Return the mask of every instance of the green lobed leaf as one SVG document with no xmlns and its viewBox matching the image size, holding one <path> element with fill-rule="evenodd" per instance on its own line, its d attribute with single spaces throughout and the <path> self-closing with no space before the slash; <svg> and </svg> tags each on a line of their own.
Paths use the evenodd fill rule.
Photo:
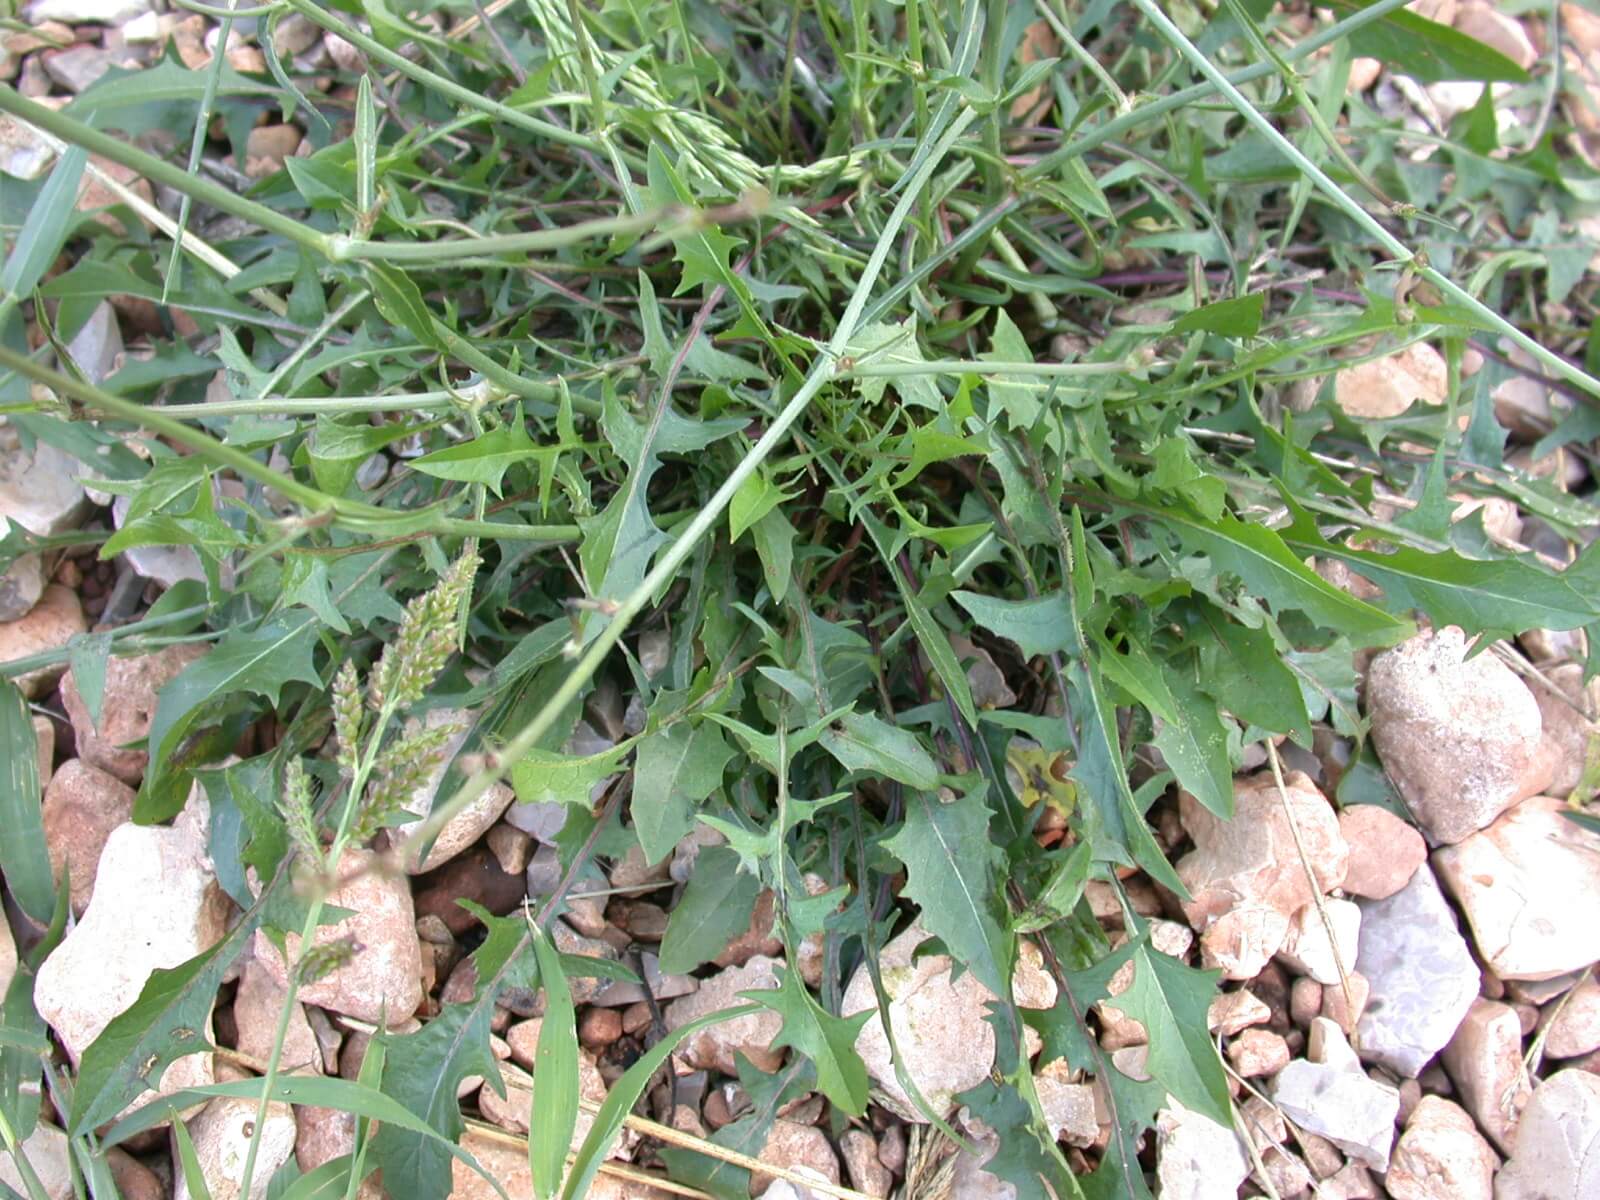
<svg viewBox="0 0 1600 1200">
<path fill-rule="evenodd" d="M 721 786 L 724 770 L 734 753 L 717 725 L 707 722 L 678 722 L 645 737 L 638 746 L 630 811 L 647 862 L 658 862 L 670 854 L 680 839 L 693 829 L 695 808 Z"/>
<path fill-rule="evenodd" d="M 1153 741 L 1182 786 L 1209 810 L 1225 820 L 1231 818 L 1233 810 L 1232 776 L 1227 747 L 1227 734 L 1213 699 L 1201 692 L 1188 672 L 1164 666 L 1163 670 L 1173 704 L 1174 718 L 1163 722 Z"/>
<path fill-rule="evenodd" d="M 830 1015 L 818 1005 L 792 969 L 783 971 L 779 988 L 740 993 L 744 997 L 781 1015 L 782 1030 L 770 1041 L 773 1049 L 788 1045 L 805 1056 L 815 1065 L 818 1089 L 835 1105 L 852 1116 L 864 1114 L 868 1099 L 868 1079 L 865 1066 L 853 1046 L 865 1021 L 877 1014 L 870 1008 L 846 1018 Z"/>
<path fill-rule="evenodd" d="M 1216 566 L 1239 577 L 1251 592 L 1268 600 L 1276 608 L 1297 608 L 1322 625 L 1350 636 L 1358 645 L 1397 641 L 1409 631 L 1408 623 L 1354 597 L 1326 581 L 1292 553 L 1278 533 L 1262 525 L 1245 523 L 1227 513 L 1210 522 L 1179 509 L 1171 508 L 1151 511 L 1189 550 L 1207 555 Z"/>
<path fill-rule="evenodd" d="M 1349 40 L 1354 54 L 1378 59 L 1392 70 L 1405 74 L 1423 83 L 1454 81 L 1527 82 L 1527 72 L 1499 51 L 1451 27 L 1403 9 L 1388 14 L 1351 34 Z M 1367 5 L 1372 0 L 1323 0 L 1327 5 L 1345 15 Z"/>
<path fill-rule="evenodd" d="M 1275 733 L 1291 733 L 1305 746 L 1311 745 L 1310 718 L 1299 682 L 1286 664 L 1269 628 L 1250 629 L 1213 610 L 1207 612 L 1204 630 L 1213 634 L 1215 639 L 1202 644 L 1200 686 L 1237 717 Z"/>
<path fill-rule="evenodd" d="M 1013 943 L 998 889 L 1004 858 L 989 836 L 990 811 L 981 785 L 945 802 L 925 789 L 905 794 L 905 821 L 901 828 L 882 844 L 906 866 L 907 878 L 903 891 L 919 906 L 921 923 L 932 935 L 942 940 L 951 955 L 996 996 L 1009 998 Z"/>
<path fill-rule="evenodd" d="M 1264 308 L 1265 292 L 1254 292 L 1246 295 L 1209 303 L 1190 310 L 1173 323 L 1173 333 L 1186 333 L 1200 331 L 1238 338 L 1254 337 L 1260 329 Z"/>
<path fill-rule="evenodd" d="M 1207 1011 L 1215 995 L 1220 972 L 1195 970 L 1168 955 L 1150 952 L 1147 938 L 1142 938 L 1132 957 L 1134 975 L 1132 983 L 1115 998 L 1117 1007 L 1144 1025 L 1148 1035 L 1148 1070 L 1171 1095 L 1187 1107 L 1225 1126 L 1232 1126 L 1232 1114 L 1226 1076 L 1207 1027 Z"/>
<path fill-rule="evenodd" d="M 395 1124 L 384 1122 L 370 1145 L 371 1161 L 382 1170 L 386 1189 L 394 1200 L 432 1200 L 449 1194 L 451 1185 L 450 1147 L 459 1142 L 464 1126 L 457 1097 L 458 1084 L 468 1075 L 480 1075 L 499 1091 L 504 1085 L 490 1045 L 490 1024 L 502 983 L 514 979 L 520 986 L 532 983 L 530 976 L 514 974 L 529 948 L 528 928 L 522 920 L 496 918 L 470 905 L 489 933 L 472 957 L 478 984 L 472 1001 L 446 1006 L 419 1030 L 406 1035 L 384 1034 L 385 1060 L 380 1090 L 422 1121 L 429 1132 L 425 1134 Z"/>
<path fill-rule="evenodd" d="M 578 806 L 588 806 L 592 787 L 619 768 L 628 751 L 628 746 L 618 746 L 586 756 L 565 755 L 553 751 L 531 750 L 513 765 L 511 776 L 519 803 L 559 803 Z"/>
<path fill-rule="evenodd" d="M 506 424 L 466 442 L 459 443 L 414 459 L 410 464 L 413 469 L 436 478 L 484 485 L 496 496 L 500 496 L 504 474 L 511 466 L 534 457 L 538 450 L 520 419 L 513 419 Z"/>
<path fill-rule="evenodd" d="M 1013 641 L 1026 658 L 1074 649 L 1069 602 L 1064 591 L 1058 590 L 1028 600 L 1012 601 L 957 589 L 950 596 L 982 627 L 995 635 Z"/>
</svg>

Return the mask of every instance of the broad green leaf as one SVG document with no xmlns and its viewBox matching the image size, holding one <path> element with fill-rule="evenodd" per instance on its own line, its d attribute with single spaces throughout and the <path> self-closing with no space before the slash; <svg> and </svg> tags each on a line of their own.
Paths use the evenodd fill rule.
<svg viewBox="0 0 1600 1200">
<path fill-rule="evenodd" d="M 162 688 L 148 738 L 151 766 L 135 809 L 135 819 L 145 824 L 168 819 L 181 807 L 183 796 L 159 799 L 156 784 L 180 744 L 208 709 L 233 694 L 244 692 L 263 697 L 276 706 L 285 685 L 296 681 L 318 686 L 321 681 L 311 662 L 318 621 L 308 610 L 296 608 L 274 613 L 254 629 L 229 634 L 206 656 L 192 663 Z"/>
<path fill-rule="evenodd" d="M 1172 1096 L 1188 1107 L 1226 1126 L 1233 1121 L 1226 1078 L 1207 1026 L 1207 1009 L 1215 996 L 1219 972 L 1198 971 L 1165 954 L 1150 952 L 1147 941 L 1136 950 L 1132 959 L 1135 971 L 1132 983 L 1116 997 L 1116 1006 L 1144 1025 L 1148 1035 L 1148 1070 Z"/>
<path fill-rule="evenodd" d="M 1203 629 L 1215 634 L 1215 641 L 1202 643 L 1200 685 L 1234 715 L 1272 733 L 1292 733 L 1305 746 L 1311 745 L 1310 719 L 1300 684 L 1286 664 L 1268 628 L 1250 629 L 1211 609 Z"/>
<path fill-rule="evenodd" d="M 917 789 L 932 789 L 937 786 L 939 773 L 936 764 L 914 735 L 871 715 L 851 712 L 843 715 L 822 730 L 818 742 L 848 770 L 879 774 Z"/>
<path fill-rule="evenodd" d="M 1214 700 L 1199 690 L 1187 671 L 1166 668 L 1165 673 L 1175 711 L 1173 719 L 1164 721 L 1155 736 L 1154 743 L 1176 775 L 1181 786 L 1195 796 L 1203 806 L 1225 820 L 1231 818 L 1233 810 L 1233 790 L 1226 731 Z"/>
<path fill-rule="evenodd" d="M 607 397 L 601 423 L 607 440 L 629 469 L 626 479 L 600 514 L 578 520 L 584 536 L 578 553 L 591 592 L 596 598 L 623 599 L 643 581 L 652 557 L 668 539 L 649 512 L 645 493 L 660 466 L 660 454 L 695 454 L 720 439 L 746 427 L 742 418 L 698 422 L 679 415 L 672 406 L 670 394 L 656 397 L 657 410 L 644 425 L 635 419 L 614 394 Z"/>
<path fill-rule="evenodd" d="M 577 1153 L 562 1193 L 562 1200 L 579 1200 L 586 1196 L 601 1163 L 608 1157 L 626 1118 L 644 1090 L 672 1053 L 686 1038 L 717 1023 L 761 1011 L 756 1005 L 744 1005 L 713 1013 L 673 1030 L 638 1059 L 611 1088 L 595 1117 L 588 1134 Z"/>
<path fill-rule="evenodd" d="M 959 589 L 950 595 L 983 629 L 1014 642 L 1026 658 L 1074 649 L 1069 601 L 1064 591 L 1057 590 L 1029 600 L 1013 601 L 991 597 Z"/>
<path fill-rule="evenodd" d="M 313 433 L 305 446 L 307 458 L 318 486 L 333 495 L 342 495 L 354 479 L 360 463 L 389 444 L 410 436 L 414 429 L 404 423 L 391 423 L 375 426 L 364 419 L 318 414 Z"/>
<path fill-rule="evenodd" d="M 1513 558 L 1469 559 L 1453 551 L 1431 553 L 1397 545 L 1385 553 L 1351 549 L 1296 529 L 1288 534 L 1291 544 L 1342 560 L 1383 590 L 1385 603 L 1402 611 L 1421 610 L 1437 625 L 1457 624 L 1470 636 L 1485 633 L 1510 637 L 1533 628 L 1568 630 L 1583 627 L 1600 616 L 1600 593 L 1593 588 L 1596 564 L 1593 548 L 1563 573 L 1554 573 L 1539 565 Z"/>
<path fill-rule="evenodd" d="M 660 970 L 674 975 L 690 972 L 720 955 L 735 937 L 749 928 L 752 911 L 761 887 L 755 875 L 739 870 L 739 852 L 728 846 L 710 846 L 702 849 L 682 896 L 670 915 L 660 951 Z"/>
<path fill-rule="evenodd" d="M 915 315 L 899 323 L 877 323 L 863 326 L 851 338 L 843 354 L 859 365 L 904 367 L 908 373 L 901 375 L 859 375 L 855 382 L 860 393 L 868 404 L 875 405 L 881 401 L 886 388 L 892 386 L 904 404 L 942 411 L 944 401 L 933 374 L 914 370 L 925 361 L 918 338 Z"/>
<path fill-rule="evenodd" d="M 647 861 L 656 862 L 666 857 L 681 838 L 693 829 L 695 807 L 721 786 L 724 769 L 734 753 L 716 724 L 679 722 L 645 737 L 638 745 L 631 805 L 633 823 Z"/>
<path fill-rule="evenodd" d="M 1489 46 L 1447 26 L 1401 8 L 1350 34 L 1350 45 L 1355 54 L 1379 59 L 1391 69 L 1426 83 L 1451 81 L 1526 82 L 1529 74 L 1515 62 Z M 1329 6 L 1344 15 L 1368 5 L 1362 0 L 1324 0 Z"/>
<path fill-rule="evenodd" d="M 1254 337 L 1260 328 L 1264 308 L 1265 292 L 1255 292 L 1243 296 L 1212 302 L 1190 310 L 1177 319 L 1173 325 L 1173 333 L 1207 332 L 1238 338 Z"/>
<path fill-rule="evenodd" d="M 42 825 L 37 739 L 27 702 L 13 682 L 0 680 L 0 752 L 6 764 L 0 796 L 0 865 L 8 889 L 22 912 L 42 926 L 49 924 L 57 895 Z"/>
<path fill-rule="evenodd" d="M 1009 998 L 1012 946 L 998 885 L 1004 858 L 988 836 L 990 813 L 982 787 L 961 793 L 947 803 L 926 789 L 905 793 L 905 823 L 883 846 L 905 864 L 908 876 L 903 892 L 918 905 L 924 928 L 942 940 L 949 953 L 995 995 Z"/>
<path fill-rule="evenodd" d="M 403 328 L 422 344 L 440 350 L 446 350 L 433 319 L 419 288 L 404 271 L 385 263 L 368 261 L 364 265 L 364 272 L 373 294 L 374 303 L 383 317 L 392 324 Z"/>
<path fill-rule="evenodd" d="M 1207 555 L 1216 566 L 1239 577 L 1251 592 L 1268 600 L 1276 608 L 1297 608 L 1324 626 L 1346 634 L 1357 644 L 1399 641 L 1410 629 L 1407 623 L 1357 599 L 1324 579 L 1293 554 L 1278 533 L 1260 524 L 1247 524 L 1228 514 L 1209 522 L 1177 508 L 1152 511 L 1190 550 Z"/>
<path fill-rule="evenodd" d="M 571 756 L 552 751 L 531 750 L 513 765 L 511 775 L 519 803 L 560 803 L 586 807 L 590 802 L 590 792 L 595 785 L 618 769 L 628 750 L 626 744 L 586 756 Z"/>
<path fill-rule="evenodd" d="M 818 1089 L 843 1111 L 854 1116 L 864 1113 L 868 1099 L 868 1080 L 865 1066 L 853 1046 L 863 1024 L 877 1013 L 869 1008 L 847 1018 L 832 1016 L 819 1006 L 793 970 L 784 970 L 779 988 L 741 993 L 743 997 L 778 1013 L 782 1019 L 781 1031 L 772 1040 L 771 1047 L 789 1046 L 805 1056 L 815 1065 Z"/>
<path fill-rule="evenodd" d="M 772 509 L 755 524 L 753 536 L 768 588 L 776 602 L 782 602 L 790 585 L 794 543 L 797 532 L 780 509 Z"/>
<path fill-rule="evenodd" d="M 918 644 L 931 662 L 936 675 L 969 727 L 976 727 L 978 720 L 967 677 L 950 644 L 949 636 L 934 618 L 928 604 L 908 579 L 899 561 L 895 531 L 877 521 L 868 513 L 863 513 L 861 519 L 866 526 L 882 561 L 894 581 Z"/>
<path fill-rule="evenodd" d="M 1059 1149 L 1050 1140 L 1033 1109 L 1012 1084 L 997 1085 L 992 1076 L 957 1097 L 965 1110 L 997 1136 L 996 1152 L 984 1163 L 984 1171 L 1010 1185 L 1004 1190 L 1015 1196 L 1053 1197 L 1057 1200 L 1071 1200 L 1082 1197 L 1077 1181 L 1064 1162 Z"/>
<path fill-rule="evenodd" d="M 434 477 L 460 482 L 483 484 L 499 497 L 505 471 L 518 462 L 532 458 L 538 450 L 519 418 L 467 442 L 459 443 L 414 459 L 410 464 L 413 469 Z"/>
<path fill-rule="evenodd" d="M 310 609 L 329 627 L 343 634 L 350 634 L 351 628 L 348 621 L 335 602 L 332 593 L 329 565 L 325 556 L 288 551 L 284 554 L 280 604 L 285 607 L 300 604 Z"/>
<path fill-rule="evenodd" d="M 963 437 L 941 430 L 931 423 L 915 429 L 903 436 L 897 452 L 910 460 L 894 479 L 894 487 L 903 488 L 912 481 L 930 464 L 959 457 L 988 455 L 992 448 L 978 438 Z"/>
<path fill-rule="evenodd" d="M 1060 855 L 1045 884 L 1031 902 L 1029 912 L 1018 915 L 1012 925 L 1017 933 L 1034 932 L 1049 925 L 1071 913 L 1084 893 L 1093 864 L 1090 843 L 1081 841 Z"/>
<path fill-rule="evenodd" d="M 579 1058 L 574 1003 L 557 950 L 540 929 L 533 927 L 532 938 L 547 1006 L 537 1043 L 533 1075 L 532 1111 L 540 1114 L 529 1136 L 529 1162 L 535 1193 L 539 1200 L 547 1200 L 558 1191 L 578 1112 L 579 1090 Z"/>
<path fill-rule="evenodd" d="M 1167 888 L 1182 897 L 1188 894 L 1148 826 L 1130 790 L 1113 708 L 1106 696 L 1097 664 L 1091 660 L 1079 663 L 1071 671 L 1082 728 L 1080 757 L 1070 776 L 1080 784 L 1080 808 L 1097 859 L 1124 865 L 1137 863 Z"/>
<path fill-rule="evenodd" d="M 74 99 L 65 111 L 81 119 L 97 116 L 95 124 L 102 128 L 126 128 L 114 114 L 122 110 L 171 101 L 201 101 L 207 93 L 207 71 L 189 70 L 171 59 L 164 59 L 152 67 L 133 71 L 126 71 L 115 68 Z M 274 96 L 276 89 L 242 75 L 230 65 L 222 63 L 213 94 L 220 96 Z"/>
</svg>

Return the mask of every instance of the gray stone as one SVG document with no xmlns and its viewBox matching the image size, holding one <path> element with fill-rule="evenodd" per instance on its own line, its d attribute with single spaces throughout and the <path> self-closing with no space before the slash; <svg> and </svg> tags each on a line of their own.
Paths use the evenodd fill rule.
<svg viewBox="0 0 1600 1200">
<path fill-rule="evenodd" d="M 1437 843 L 1453 844 L 1486 826 L 1508 806 L 1538 791 L 1543 782 L 1535 777 L 1543 728 L 1537 702 L 1524 683 L 1490 652 L 1468 657 L 1469 647 L 1461 629 L 1449 625 L 1436 631 L 1425 631 L 1373 659 L 1366 678 L 1367 704 L 1374 745 L 1420 828 Z"/>
<path fill-rule="evenodd" d="M 126 548 L 121 555 L 141 578 L 149 579 L 169 589 L 185 579 L 204 583 L 205 573 L 196 549 L 189 545 L 158 545 L 151 544 Z M 123 494 L 113 498 L 112 507 L 113 520 L 116 528 L 121 529 L 127 518 L 132 498 Z"/>
<path fill-rule="evenodd" d="M 1272 1081 L 1271 1096 L 1285 1116 L 1303 1128 L 1328 1139 L 1352 1157 L 1380 1171 L 1387 1168 L 1399 1107 L 1399 1091 L 1345 1066 L 1298 1059 L 1291 1062 Z"/>
<path fill-rule="evenodd" d="M 1536 1089 L 1517 1130 L 1513 1152 L 1497 1178 L 1496 1200 L 1589 1200 L 1600 1195 L 1600 1078 L 1583 1070 L 1566 1070 L 1549 1077 Z"/>
<path fill-rule="evenodd" d="M 1406 887 L 1387 899 L 1361 901 L 1362 918 L 1358 956 L 1359 969 L 1370 983 L 1370 997 L 1358 1026 L 1362 1058 L 1385 1066 L 1402 1076 L 1414 1078 L 1450 1040 L 1478 992 L 1481 976 L 1431 869 L 1419 867 Z"/>
<path fill-rule="evenodd" d="M 0 517 L 14 521 L 33 533 L 46 536 L 61 534 L 76 527 L 86 509 L 86 496 L 77 479 L 86 470 L 76 458 L 43 442 L 37 442 L 31 452 L 21 448 L 12 429 L 0 430 Z"/>
<path fill-rule="evenodd" d="M 74 1195 L 68 1140 L 64 1132 L 52 1125 L 40 1121 L 18 1148 L 33 1170 L 49 1200 L 67 1200 Z M 0 1180 L 18 1194 L 24 1196 L 30 1195 L 10 1153 L 0 1156 Z"/>
<path fill-rule="evenodd" d="M 206 850 L 210 814 L 203 798 L 191 796 L 188 806 L 171 827 L 124 824 L 111 834 L 100 860 L 93 899 L 81 921 L 39 967 L 34 997 L 39 1014 L 52 1026 L 74 1064 L 115 1018 L 135 1003 L 154 970 L 177 967 L 222 939 L 232 905 L 217 884 L 214 868 Z M 212 1054 L 205 1052 L 177 1058 L 161 1076 L 162 1092 L 213 1082 Z M 209 1013 L 199 1036 L 207 1043 L 211 1037 Z"/>
<path fill-rule="evenodd" d="M 0 623 L 19 620 L 31 612 L 43 594 L 45 583 L 42 558 L 36 554 L 23 554 L 14 559 L 0 579 Z M 9 527 L 0 522 L 0 532 Z"/>
<path fill-rule="evenodd" d="M 75 94 L 83 92 L 110 70 L 116 60 L 113 52 L 96 46 L 80 44 L 65 50 L 44 54 L 43 61 L 45 72 L 63 90 Z"/>
<path fill-rule="evenodd" d="M 187 1124 L 210 1200 L 265 1200 L 274 1173 L 286 1162 L 295 1149 L 296 1123 L 290 1105 L 276 1102 L 268 1104 L 265 1119 L 257 1136 L 256 1123 L 258 1101 L 244 1098 L 216 1098 Z M 175 1200 L 192 1200 L 192 1195 L 174 1149 Z M 253 1139 L 259 1142 L 248 1195 L 242 1189 L 244 1164 Z"/>
<path fill-rule="evenodd" d="M 1202 1114 L 1187 1109 L 1168 1096 L 1168 1106 L 1158 1114 L 1156 1128 L 1158 1192 L 1162 1200 L 1235 1200 L 1239 1187 L 1250 1173 L 1251 1164 L 1246 1147 L 1234 1129 L 1221 1125 Z"/>
<path fill-rule="evenodd" d="M 54 584 L 45 588 L 37 603 L 26 613 L 17 619 L 0 623 L 0 663 L 64 648 L 72 636 L 86 630 L 85 618 L 76 592 L 69 588 Z M 12 679 L 26 698 L 36 699 L 60 678 L 66 669 L 65 661 L 53 665 L 40 667 Z"/>
<path fill-rule="evenodd" d="M 1441 1058 L 1464 1106 L 1485 1133 L 1504 1152 L 1510 1149 L 1517 1121 L 1532 1093 L 1522 1058 L 1522 1035 L 1518 1014 L 1507 1005 L 1480 997 L 1473 1004 Z"/>
<path fill-rule="evenodd" d="M 69 342 L 67 348 L 74 362 L 95 385 L 109 378 L 118 367 L 124 351 L 124 343 L 116 313 L 109 302 L 103 301 L 95 306 L 87 320 Z"/>
</svg>

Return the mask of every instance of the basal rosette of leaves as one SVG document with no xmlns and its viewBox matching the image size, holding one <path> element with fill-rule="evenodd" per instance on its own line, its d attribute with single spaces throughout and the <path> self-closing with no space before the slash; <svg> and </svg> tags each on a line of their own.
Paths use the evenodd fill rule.
<svg viewBox="0 0 1600 1200">
<path fill-rule="evenodd" d="M 243 913 L 223 943 L 151 982 L 70 1073 L 49 1063 L 51 1094 L 85 1163 L 186 1098 L 114 1121 L 193 1040 L 229 966 L 256 932 L 307 934 L 322 920 L 332 853 L 396 815 L 370 798 L 436 748 L 405 741 L 404 718 L 447 706 L 474 713 L 423 836 L 503 779 L 522 802 L 566 805 L 559 856 L 568 884 L 595 859 L 662 858 L 699 826 L 724 834 L 671 913 L 662 966 L 694 972 L 719 955 L 769 888 L 787 954 L 821 933 L 828 967 L 815 990 L 792 973 L 753 1001 L 780 1014 L 789 1067 L 745 1082 L 753 1109 L 716 1140 L 757 1149 L 778 1107 L 808 1090 L 858 1116 L 872 1097 L 841 988 L 911 915 L 993 994 L 1008 998 L 1023 937 L 1037 945 L 1061 999 L 1047 1012 L 995 1003 L 996 1073 L 963 1100 L 1004 1146 L 988 1167 L 1028 1196 L 1146 1194 L 1137 1145 L 1167 1097 L 1229 1123 L 1228 1087 L 1204 1020 L 1216 978 L 1152 951 L 1123 895 L 1131 940 L 1114 950 L 1083 894 L 1132 870 L 1182 894 L 1153 818 L 1182 789 L 1224 815 L 1247 747 L 1277 734 L 1310 752 L 1320 732 L 1361 740 L 1352 654 L 1404 639 L 1419 618 L 1495 638 L 1535 629 L 1600 631 L 1600 551 L 1558 568 L 1453 516 L 1455 492 L 1510 498 L 1562 537 L 1593 528 L 1594 506 L 1509 465 L 1491 397 L 1504 357 L 1462 379 L 1468 343 L 1512 344 L 1574 401 L 1539 453 L 1595 438 L 1595 334 L 1506 319 L 1528 300 L 1566 302 L 1581 280 L 1531 238 L 1510 264 L 1469 211 L 1486 202 L 1550 228 L 1600 196 L 1594 177 L 1543 142 L 1501 157 L 1488 97 L 1443 134 L 1436 162 L 1395 158 L 1393 123 L 1343 92 L 1354 53 L 1428 79 L 1529 82 L 1500 54 L 1390 4 L 1319 6 L 1316 26 L 1229 2 L 1215 9 L 978 3 L 845 6 L 530 3 L 402 9 L 279 0 L 262 8 L 259 41 L 290 15 L 350 41 L 367 71 L 307 73 L 269 51 L 267 76 L 180 64 L 109 74 L 58 113 L 0 86 L 0 109 L 63 149 L 46 176 L 0 187 L 13 237 L 0 280 L 0 398 L 22 436 L 64 449 L 131 508 L 100 550 L 190 546 L 203 568 L 131 622 L 73 643 L 73 671 L 186 637 L 213 647 L 162 691 L 135 819 L 165 821 L 203 787 L 218 875 Z M 361 1118 L 356 1155 L 283 1185 L 285 1196 L 348 1194 L 375 1167 L 396 1200 L 446 1195 L 463 1123 L 456 1087 L 468 1074 L 498 1078 L 488 1039 L 497 996 L 616 968 L 552 950 L 546 908 L 525 920 L 480 914 L 474 996 L 379 1044 L 359 1082 L 268 1074 L 205 1091 L 344 1108 Z M 1386 421 L 1353 421 L 1333 401 L 1332 371 L 1427 340 L 1451 365 L 1447 402 Z M 1106 1085 L 1114 1128 L 1105 1150 L 1071 1162 L 1045 1130 L 1025 1052 L 1027 1035 Z M 534 1133 L 529 1157 L 539 1191 L 579 1196 L 681 1030 L 619 1080 L 574 1164 L 562 1162 L 571 1125 Z M 64 348 L 98 301 L 133 296 L 165 315 L 164 332 L 98 386 L 82 380 Z M 73 211 L 79 180 L 108 161 L 188 199 L 180 220 L 156 229 L 124 202 L 121 235 Z M 5 875 L 21 911 L 47 926 L 58 901 L 37 868 L 39 807 L 18 775 L 6 795 Z M 246 190 L 186 159 L 235 155 L 264 113 L 299 121 L 311 150 Z M 6 998 L 3 1109 L 25 1137 L 44 1029 L 23 985 Z M 1149 1031 L 1148 1081 L 1116 1070 L 1088 1018 L 1125 961 L 1139 968 L 1117 1003 Z M 557 1111 L 576 1097 L 573 1014 L 550 1005 L 534 1084 Z M 630 722 L 598 753 L 569 748 L 587 703 L 604 687 L 630 698 Z M 748 1186 L 724 1165 L 674 1151 L 674 1174 L 719 1195 Z M 1014 693 L 999 706 L 969 678 L 976 647 Z M 30 762 L 28 721 L 6 715 L 10 757 Z M 1329 582 L 1331 562 L 1377 585 L 1373 600 Z M 61 544 L 11 529 L 6 558 Z M 244 731 L 271 726 L 258 754 L 228 762 Z M 1060 53 L 1018 53 L 1037 18 Z M 370 491 L 356 477 L 375 453 L 393 466 Z M 1361 135 L 1326 143 L 1308 111 Z"/>
</svg>

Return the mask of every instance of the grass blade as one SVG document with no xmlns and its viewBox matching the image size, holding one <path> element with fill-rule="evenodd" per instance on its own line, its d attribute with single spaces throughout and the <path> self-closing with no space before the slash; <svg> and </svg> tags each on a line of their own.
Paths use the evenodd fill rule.
<svg viewBox="0 0 1600 1200">
<path fill-rule="evenodd" d="M 547 1006 L 536 1049 L 533 1076 L 532 1113 L 538 1117 L 530 1123 L 529 1162 L 536 1196 L 545 1200 L 557 1193 L 578 1112 L 579 1086 L 579 1055 L 572 996 L 561 965 L 560 955 L 541 928 L 533 927 L 532 942 L 546 996 Z"/>
<path fill-rule="evenodd" d="M 588 1135 L 578 1151 L 561 1195 L 563 1200 L 578 1200 L 586 1195 L 601 1163 L 608 1155 L 627 1115 L 655 1074 L 677 1046 L 689 1036 L 713 1024 L 760 1011 L 758 1005 L 744 1005 L 708 1015 L 674 1030 L 638 1059 L 612 1087 L 596 1115 Z"/>
<path fill-rule="evenodd" d="M 6 758 L 6 772 L 0 796 L 0 867 L 14 899 L 26 915 L 41 925 L 49 925 L 56 896 L 43 832 L 37 742 L 27 702 L 13 682 L 0 682 L 0 753 Z"/>
</svg>

